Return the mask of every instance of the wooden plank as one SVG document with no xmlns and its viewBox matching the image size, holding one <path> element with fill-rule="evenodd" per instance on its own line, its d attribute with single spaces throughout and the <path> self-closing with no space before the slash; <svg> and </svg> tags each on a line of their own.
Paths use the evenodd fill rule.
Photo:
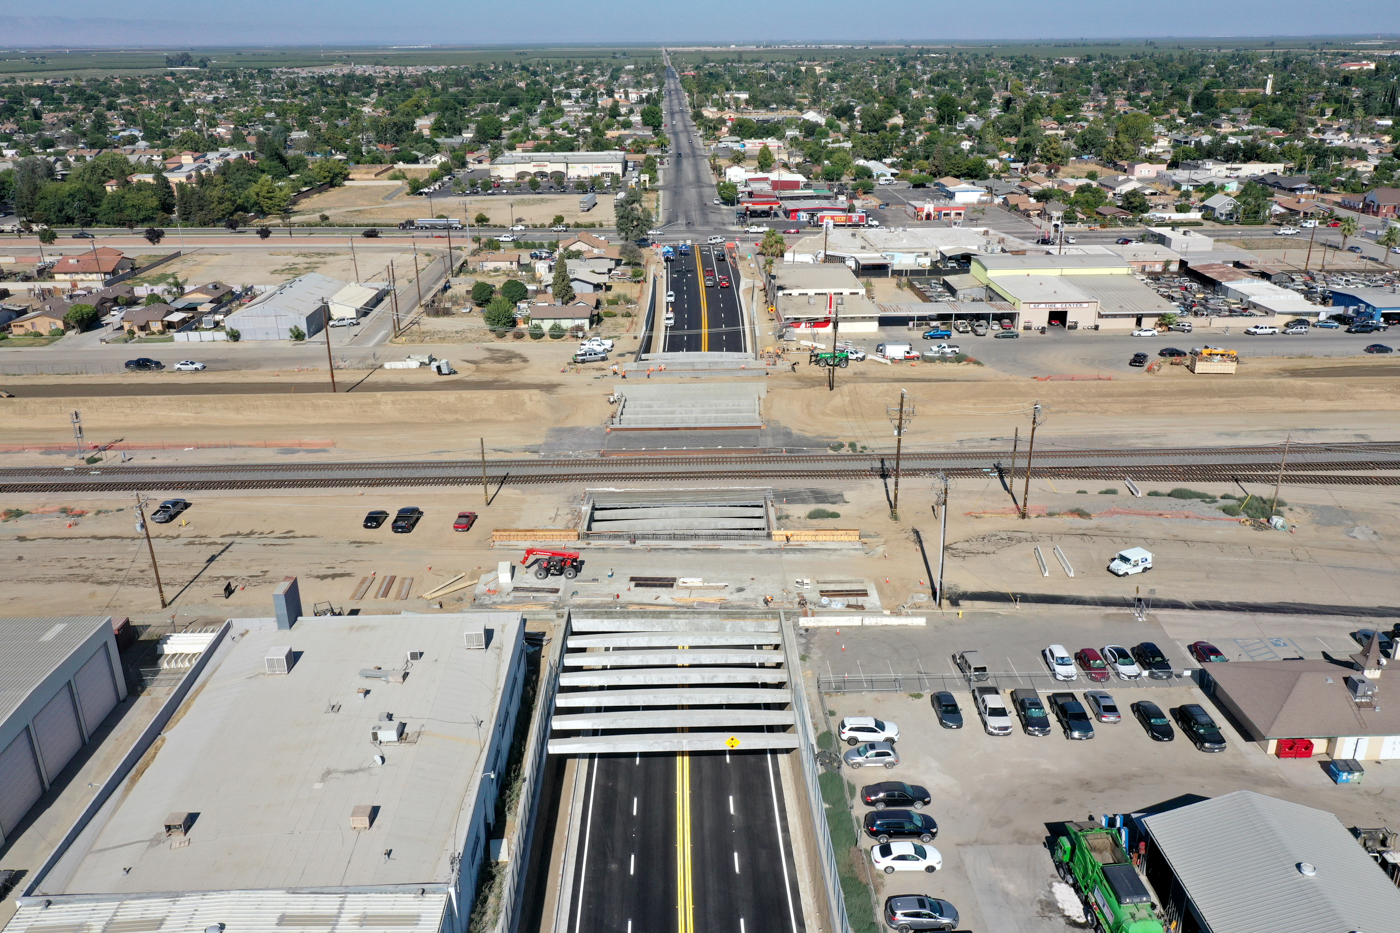
<svg viewBox="0 0 1400 933">
<path fill-rule="evenodd" d="M 383 599 L 387 598 L 396 579 L 396 576 L 390 575 L 383 580 L 376 592 L 375 599 Z"/>
<path fill-rule="evenodd" d="M 354 591 L 351 597 L 352 602 L 361 600 L 369 589 L 375 578 L 373 574 L 361 578 Z"/>
<path fill-rule="evenodd" d="M 401 601 L 408 599 L 414 580 L 412 576 L 401 578 L 399 585 L 396 599 Z"/>
<path fill-rule="evenodd" d="M 434 587 L 425 593 L 420 594 L 421 598 L 430 599 L 438 595 L 438 590 L 449 591 L 454 584 L 466 577 L 466 573 L 459 573 L 444 583 Z"/>
</svg>

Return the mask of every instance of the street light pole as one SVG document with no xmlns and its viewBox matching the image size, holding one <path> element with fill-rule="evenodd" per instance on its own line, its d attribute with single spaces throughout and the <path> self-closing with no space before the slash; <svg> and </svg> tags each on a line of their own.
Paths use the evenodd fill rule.
<svg viewBox="0 0 1400 933">
<path fill-rule="evenodd" d="M 136 506 L 138 510 L 140 527 L 144 534 L 158 591 L 161 609 L 167 608 L 167 602 L 165 598 L 151 539 L 148 525 L 144 511 L 145 501 L 138 492 L 136 498 Z"/>
</svg>

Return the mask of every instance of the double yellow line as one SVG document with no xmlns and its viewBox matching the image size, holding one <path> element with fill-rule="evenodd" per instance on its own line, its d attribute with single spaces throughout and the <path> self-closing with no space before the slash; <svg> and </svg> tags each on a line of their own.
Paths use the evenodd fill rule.
<svg viewBox="0 0 1400 933">
<path fill-rule="evenodd" d="M 705 278 L 703 263 L 701 257 L 701 249 L 697 243 L 695 250 L 702 315 L 701 323 L 702 327 L 701 335 L 702 341 L 701 352 L 708 352 L 709 336 Z M 682 933 L 687 933 L 683 929 Z"/>
<path fill-rule="evenodd" d="M 676 788 L 677 884 L 678 933 L 693 933 L 693 889 L 691 853 L 690 766 L 689 754 L 683 752 L 676 755 Z"/>
</svg>

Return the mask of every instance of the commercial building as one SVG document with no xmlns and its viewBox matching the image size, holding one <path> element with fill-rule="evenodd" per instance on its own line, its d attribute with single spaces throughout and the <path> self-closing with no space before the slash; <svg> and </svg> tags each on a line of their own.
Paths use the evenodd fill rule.
<svg viewBox="0 0 1400 933">
<path fill-rule="evenodd" d="M 1164 246 L 1180 255 L 1212 251 L 1216 248 L 1214 239 L 1189 228 L 1155 227 L 1147 227 L 1142 236 L 1143 243 L 1154 243 Z"/>
<path fill-rule="evenodd" d="M 848 266 L 840 263 L 795 263 L 775 266 L 766 286 L 767 299 L 775 313 L 779 332 L 789 329 L 801 331 L 829 331 L 837 317 L 841 333 L 876 333 L 879 326 L 879 309 L 867 298 L 865 289 Z"/>
<path fill-rule="evenodd" d="M 974 256 L 970 274 L 989 286 L 989 297 L 993 294 L 1015 307 L 1018 327 L 1034 329 L 1051 326 L 1124 330 L 1154 325 L 1159 315 L 1178 312 L 1176 307 L 1138 280 L 1131 265 L 1114 254 Z"/>
<path fill-rule="evenodd" d="M 1335 933 L 1395 929 L 1400 912 L 1400 891 L 1341 822 L 1329 812 L 1244 790 L 1135 818 L 1145 844 L 1145 873 L 1158 897 L 1169 927 L 1181 933 Z"/>
<path fill-rule="evenodd" d="M 597 176 L 624 176 L 626 168 L 626 154 L 620 151 L 598 152 L 505 152 L 491 161 L 490 174 L 493 178 L 513 179 L 531 175 L 544 178 L 556 173 L 562 173 L 566 179 L 591 178 Z"/>
<path fill-rule="evenodd" d="M 58 781 L 65 767 L 93 737 L 107 717 L 127 693 L 110 616 L 0 619 L 0 641 L 6 646 L 0 654 L 0 849 L 15 834 L 33 805 Z"/>
<path fill-rule="evenodd" d="M 290 340 L 292 328 L 299 328 L 307 338 L 319 333 L 325 325 L 329 302 L 345 288 L 348 283 L 316 273 L 308 273 L 286 283 L 226 317 L 226 327 L 238 330 L 242 340 Z"/>
<path fill-rule="evenodd" d="M 367 314 L 376 306 L 387 289 L 372 285 L 349 283 L 328 299 L 331 319 L 357 319 Z"/>
<path fill-rule="evenodd" d="M 785 264 L 822 262 L 825 258 L 842 261 L 860 276 L 879 277 L 894 275 L 928 275 L 931 270 L 952 260 L 962 260 L 976 254 L 985 254 L 1041 252 L 1040 248 L 1027 241 L 986 228 L 963 227 L 953 228 L 918 228 L 856 228 L 834 229 L 828 234 L 817 232 L 790 245 L 784 257 Z"/>
<path fill-rule="evenodd" d="M 126 761 L 101 789 L 108 803 L 85 813 L 86 822 L 31 879 L 10 924 L 11 933 L 41 933 L 57 924 L 68 931 L 228 930 L 232 933 L 285 933 L 288 929 L 377 933 L 465 933 L 483 860 L 491 857 L 497 795 L 502 792 L 526 671 L 523 622 L 517 613 L 301 617 L 287 630 L 274 619 L 231 620 L 214 635 L 158 742 Z"/>
<path fill-rule="evenodd" d="M 1393 289 L 1335 287 L 1330 289 L 1332 293 L 1332 307 L 1365 317 L 1379 318 L 1389 322 L 1400 322 L 1400 293 Z"/>
</svg>

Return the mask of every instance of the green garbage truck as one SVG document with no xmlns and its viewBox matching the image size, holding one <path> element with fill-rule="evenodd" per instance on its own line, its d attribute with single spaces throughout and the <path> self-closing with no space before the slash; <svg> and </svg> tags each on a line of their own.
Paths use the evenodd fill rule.
<svg viewBox="0 0 1400 933">
<path fill-rule="evenodd" d="M 1061 878 L 1074 887 L 1084 904 L 1086 914 L 1092 928 L 1109 933 L 1164 933 L 1164 927 L 1157 914 L 1150 893 L 1124 851 L 1118 830 L 1104 827 L 1095 822 L 1071 822 L 1063 824 L 1062 832 L 1052 840 L 1051 849 L 1056 868 Z"/>
</svg>

